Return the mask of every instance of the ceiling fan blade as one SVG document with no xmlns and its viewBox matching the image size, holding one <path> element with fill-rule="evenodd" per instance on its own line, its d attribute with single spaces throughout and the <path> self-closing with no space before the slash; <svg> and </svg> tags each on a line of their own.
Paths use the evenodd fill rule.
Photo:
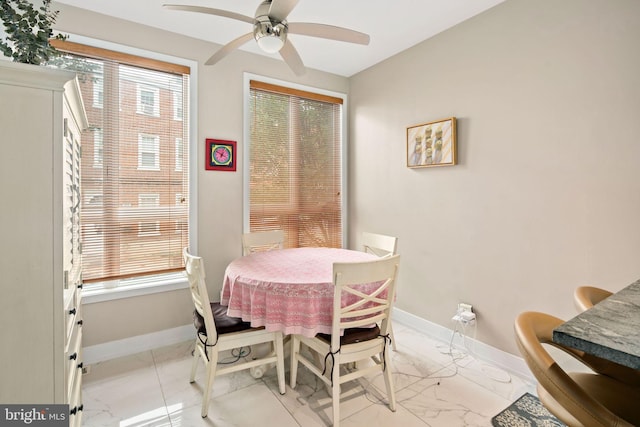
<svg viewBox="0 0 640 427">
<path fill-rule="evenodd" d="M 345 28 L 323 24 L 311 23 L 288 23 L 288 32 L 291 34 L 297 34 L 340 41 L 365 45 L 369 45 L 370 38 L 367 34 Z"/>
<path fill-rule="evenodd" d="M 224 46 L 220 49 L 205 62 L 205 65 L 212 65 L 216 63 L 228 55 L 228 54 L 242 45 L 253 39 L 253 33 L 248 33 L 241 36 L 230 42 Z"/>
<path fill-rule="evenodd" d="M 252 24 L 255 22 L 255 18 L 224 10 L 205 7 L 173 4 L 164 4 L 163 7 L 167 9 L 174 10 L 194 12 L 202 13 L 224 17 L 233 19 L 245 22 Z"/>
<path fill-rule="evenodd" d="M 268 15 L 271 19 L 277 21 L 275 22 L 280 22 L 286 19 L 289 14 L 297 4 L 299 0 L 272 0 L 272 2 Z"/>
<path fill-rule="evenodd" d="M 305 74 L 306 69 L 297 51 L 289 40 L 287 40 L 284 45 L 279 52 L 283 59 L 294 73 L 299 76 Z"/>
</svg>

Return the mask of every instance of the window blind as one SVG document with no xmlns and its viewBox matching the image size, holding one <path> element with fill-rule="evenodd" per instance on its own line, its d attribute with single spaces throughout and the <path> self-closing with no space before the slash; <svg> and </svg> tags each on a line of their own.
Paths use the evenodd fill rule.
<svg viewBox="0 0 640 427">
<path fill-rule="evenodd" d="M 285 247 L 342 247 L 342 176 L 341 171 L 342 155 L 342 99 L 254 81 L 250 83 L 249 212 L 250 231 L 281 229 L 285 232 Z"/>
<path fill-rule="evenodd" d="M 103 281 L 178 271 L 184 267 L 181 250 L 188 245 L 188 163 L 188 110 L 189 76 L 187 67 L 56 40 L 55 47 L 67 53 L 54 61 L 56 66 L 77 71 L 90 128 L 82 137 L 81 184 L 81 222 L 83 277 L 85 282 Z"/>
</svg>

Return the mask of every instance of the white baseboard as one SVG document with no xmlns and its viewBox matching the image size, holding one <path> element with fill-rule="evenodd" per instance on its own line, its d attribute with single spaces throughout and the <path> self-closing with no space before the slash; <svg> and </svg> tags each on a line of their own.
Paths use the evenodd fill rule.
<svg viewBox="0 0 640 427">
<path fill-rule="evenodd" d="M 194 339 L 194 326 L 190 324 L 179 327 L 104 343 L 83 348 L 83 358 L 86 365 L 137 353 Z M 509 372 L 534 382 L 535 380 L 523 359 L 519 357 L 488 345 L 471 337 L 466 337 L 466 346 L 459 334 L 455 334 L 453 345 L 457 348 L 472 348 L 474 356 L 484 361 Z M 416 316 L 407 312 L 394 308 L 393 317 L 395 321 L 440 341 L 447 343 L 451 341 L 453 330 L 447 328 Z"/>
<path fill-rule="evenodd" d="M 194 339 L 194 326 L 191 324 L 164 330 L 156 332 L 103 343 L 83 348 L 83 361 L 87 365 L 137 353 Z"/>
<path fill-rule="evenodd" d="M 506 352 L 486 344 L 466 335 L 466 345 L 460 334 L 455 334 L 453 341 L 454 348 L 463 349 L 472 349 L 473 356 L 495 366 L 532 382 L 536 381 L 528 367 L 522 358 Z M 433 338 L 446 343 L 450 343 L 452 338 L 453 330 L 416 316 L 410 313 L 394 308 L 393 311 L 393 321 L 402 324 Z M 466 332 L 473 331 L 474 326 L 469 326 Z"/>
</svg>

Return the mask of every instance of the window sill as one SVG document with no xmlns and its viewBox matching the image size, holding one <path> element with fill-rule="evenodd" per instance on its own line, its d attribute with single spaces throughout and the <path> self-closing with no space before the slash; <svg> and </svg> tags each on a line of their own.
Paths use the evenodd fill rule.
<svg viewBox="0 0 640 427">
<path fill-rule="evenodd" d="M 94 289 L 85 289 L 82 293 L 82 304 L 88 304 L 97 303 L 152 294 L 166 292 L 183 289 L 187 289 L 189 286 L 185 273 L 181 273 L 170 277 L 163 278 L 145 283 L 130 285 L 123 285 L 109 288 L 104 286 Z"/>
</svg>

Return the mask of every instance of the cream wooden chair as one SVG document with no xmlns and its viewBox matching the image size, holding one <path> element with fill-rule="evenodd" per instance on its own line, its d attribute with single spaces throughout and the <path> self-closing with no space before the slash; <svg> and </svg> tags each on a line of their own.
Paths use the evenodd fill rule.
<svg viewBox="0 0 640 427">
<path fill-rule="evenodd" d="M 190 383 L 194 382 L 199 358 L 202 358 L 206 368 L 206 380 L 201 412 L 202 418 L 206 417 L 208 412 L 210 391 L 216 376 L 247 369 L 271 363 L 276 363 L 277 374 L 280 393 L 285 394 L 283 337 L 281 332 L 269 332 L 262 328 L 253 328 L 247 323 L 238 318 L 226 316 L 227 307 L 209 301 L 205 280 L 204 264 L 201 257 L 190 255 L 186 247 L 183 251 L 185 267 L 195 308 L 194 317 L 194 324 L 196 328 L 196 337 L 194 355 L 190 379 Z M 262 343 L 271 343 L 275 351 L 275 355 L 249 361 L 239 361 L 233 364 L 220 366 L 217 365 L 219 353 L 226 350 L 254 345 Z"/>
<path fill-rule="evenodd" d="M 268 231 L 264 231 L 244 233 L 242 237 L 243 255 L 248 255 L 254 252 L 276 249 L 282 249 L 284 244 L 284 234 L 283 230 L 272 230 Z"/>
<path fill-rule="evenodd" d="M 385 257 L 395 255 L 397 251 L 397 237 L 395 237 L 367 232 L 363 232 L 362 236 L 364 252 L 370 253 L 380 257 Z"/>
<path fill-rule="evenodd" d="M 640 426 L 640 412 L 637 407 L 640 402 L 640 388 L 617 380 L 606 375 L 585 372 L 573 373 L 566 373 L 541 344 L 551 345 L 567 353 L 593 370 L 597 369 L 590 362 L 595 359 L 602 360 L 588 355 L 583 352 L 559 345 L 552 341 L 552 333 L 555 328 L 562 324 L 563 320 L 539 312 L 526 312 L 520 314 L 515 320 L 515 334 L 518 347 L 525 361 L 538 381 L 537 389 L 540 400 L 546 408 L 562 421 L 570 426 L 598 427 L 613 426 L 623 427 Z"/>
<path fill-rule="evenodd" d="M 600 288 L 589 286 L 581 286 L 576 288 L 574 292 L 574 301 L 576 305 L 580 311 L 585 311 L 592 307 L 599 302 L 607 298 L 613 294 L 606 290 Z"/>
<path fill-rule="evenodd" d="M 397 251 L 397 237 L 366 232 L 363 232 L 362 236 L 363 242 L 363 251 L 380 257 L 387 257 L 396 255 Z M 390 326 L 390 330 L 391 344 L 393 351 L 398 351 L 392 326 Z"/>
<path fill-rule="evenodd" d="M 383 372 L 390 409 L 394 412 L 396 404 L 391 362 L 387 351 L 389 339 L 390 315 L 394 299 L 397 272 L 399 264 L 399 255 L 372 261 L 353 263 L 333 263 L 334 293 L 332 335 L 319 334 L 312 338 L 296 335 L 292 336 L 290 382 L 292 388 L 296 386 L 298 362 L 305 366 L 331 388 L 333 412 L 333 426 L 338 427 L 340 419 L 340 384 L 379 371 Z M 300 353 L 301 344 L 306 345 L 315 357 L 316 363 Z M 354 364 L 357 368 L 347 374 L 341 374 L 341 366 L 345 364 Z M 370 292 L 365 292 L 357 289 L 359 284 L 375 284 L 375 289 Z M 370 357 L 374 363 L 358 368 L 355 362 L 368 360 Z M 332 360 L 331 366 L 327 367 L 328 358 Z M 339 334 L 344 330 L 344 336 Z M 387 292 L 383 298 L 383 291 Z"/>
</svg>

